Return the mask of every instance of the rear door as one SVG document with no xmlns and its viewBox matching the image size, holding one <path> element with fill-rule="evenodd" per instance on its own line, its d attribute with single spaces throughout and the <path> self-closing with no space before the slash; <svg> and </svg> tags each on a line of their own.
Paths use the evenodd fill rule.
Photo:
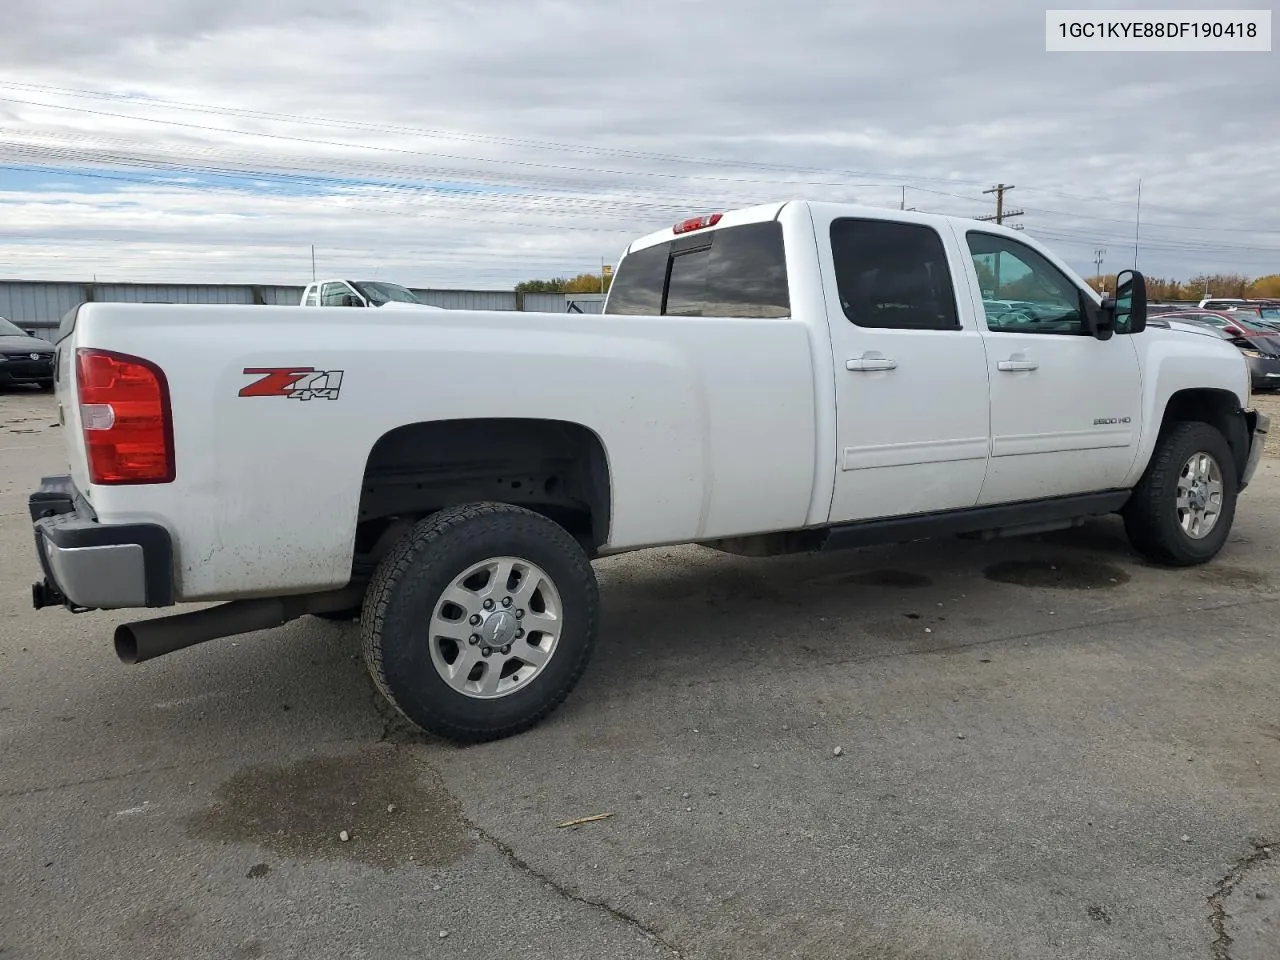
<svg viewBox="0 0 1280 960">
<path fill-rule="evenodd" d="M 960 252 L 952 235 L 941 233 L 930 221 L 906 222 L 891 219 L 839 217 L 825 221 L 815 219 L 834 357 L 836 385 L 836 475 L 830 518 L 833 523 L 973 507 L 977 503 L 987 466 L 989 442 L 988 383 L 983 339 L 972 314 Z"/>
</svg>

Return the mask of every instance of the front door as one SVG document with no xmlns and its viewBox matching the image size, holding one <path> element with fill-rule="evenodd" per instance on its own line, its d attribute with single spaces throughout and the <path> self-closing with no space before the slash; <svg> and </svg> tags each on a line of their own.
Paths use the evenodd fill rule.
<svg viewBox="0 0 1280 960">
<path fill-rule="evenodd" d="M 1124 334 L 1100 341 L 1087 330 L 1081 299 L 1083 291 L 1060 267 L 1030 245 L 1003 235 L 973 228 L 958 238 L 970 250 L 976 310 L 985 317 L 991 408 L 992 456 L 979 502 L 986 505 L 1120 488 L 1135 458 L 1141 423 L 1140 367 L 1133 338 Z"/>
<path fill-rule="evenodd" d="M 830 519 L 834 523 L 972 507 L 978 499 L 988 460 L 989 435 L 986 362 L 982 338 L 967 300 L 958 302 L 956 288 L 967 289 L 964 260 L 952 241 L 949 246 L 933 226 L 872 218 L 839 218 L 830 222 L 828 238 L 820 237 L 836 376 L 836 475 Z"/>
</svg>

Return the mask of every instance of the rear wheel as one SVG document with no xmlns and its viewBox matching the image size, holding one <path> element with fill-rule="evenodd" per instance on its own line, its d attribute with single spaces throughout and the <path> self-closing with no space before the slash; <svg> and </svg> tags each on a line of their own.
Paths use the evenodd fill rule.
<svg viewBox="0 0 1280 960">
<path fill-rule="evenodd" d="M 1217 555 L 1225 543 L 1233 523 L 1238 491 L 1238 481 L 1234 457 L 1225 437 L 1216 429 L 1202 422 L 1179 422 L 1169 427 L 1161 437 L 1146 472 L 1123 511 L 1126 531 L 1135 549 L 1154 562 L 1175 566 L 1187 566 L 1207 562 Z"/>
<path fill-rule="evenodd" d="M 424 730 L 460 743 L 500 739 L 530 728 L 555 710 L 576 684 L 592 655 L 597 631 L 598 588 L 593 569 L 581 545 L 560 526 L 532 511 L 504 504 L 484 503 L 446 509 L 420 522 L 380 563 L 366 596 L 361 627 L 366 664 L 378 688 L 406 718 Z"/>
</svg>

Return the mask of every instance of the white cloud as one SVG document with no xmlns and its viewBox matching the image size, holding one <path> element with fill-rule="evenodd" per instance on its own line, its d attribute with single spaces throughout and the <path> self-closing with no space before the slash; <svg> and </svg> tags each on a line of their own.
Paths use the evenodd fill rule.
<svg viewBox="0 0 1280 960">
<path fill-rule="evenodd" d="M 309 277 L 312 242 L 327 271 L 371 272 L 414 285 L 508 287 L 519 279 L 597 269 L 631 238 L 693 213 L 793 195 L 897 205 L 905 182 L 909 207 L 968 215 L 990 211 L 989 184 L 1003 180 L 1027 230 L 1056 244 L 1081 270 L 1091 270 L 1094 247 L 1108 248 L 1104 269 L 1131 264 L 1136 185 L 1142 177 L 1142 269 L 1165 276 L 1233 268 L 1249 273 L 1280 272 L 1280 181 L 1273 175 L 1280 120 L 1274 58 L 1265 54 L 1046 54 L 1043 9 L 1005 0 L 978 7 L 939 0 L 880 6 L 824 3 L 793 8 L 763 0 L 656 0 L 632 6 L 576 0 L 439 0 L 428 7 L 405 0 L 180 0 L 168 3 L 11 0 L 0 52 L 0 161 L 32 172 L 0 171 L 0 240 L 10 275 L 78 279 L 96 273 L 117 279 L 300 282 Z M 49 87 L 119 93 L 115 99 L 53 92 Z"/>
</svg>

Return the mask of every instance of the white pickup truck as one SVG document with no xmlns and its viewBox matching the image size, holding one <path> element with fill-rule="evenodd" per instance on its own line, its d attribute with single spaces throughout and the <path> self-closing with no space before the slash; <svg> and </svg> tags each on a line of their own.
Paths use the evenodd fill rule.
<svg viewBox="0 0 1280 960">
<path fill-rule="evenodd" d="M 300 301 L 301 306 L 413 309 L 437 311 L 443 308 L 424 303 L 409 289 L 401 285 L 384 281 L 364 281 L 348 279 L 331 279 L 313 282 L 304 288 Z"/>
<path fill-rule="evenodd" d="M 1118 512 L 1140 554 L 1169 566 L 1205 563 L 1221 550 L 1263 447 L 1268 419 L 1250 408 L 1249 369 L 1235 346 L 1147 324 L 1142 275 L 1122 274 L 1115 300 L 1101 301 L 1061 259 L 1026 235 L 981 221 L 795 200 L 694 219 L 634 241 L 620 261 L 604 316 L 497 312 L 376 312 L 354 328 L 340 309 L 89 303 L 68 314 L 57 336 L 56 392 L 68 439 L 70 475 L 46 478 L 29 500 L 42 576 L 33 588 L 34 606 L 65 605 L 74 611 L 230 602 L 116 627 L 117 656 L 133 664 L 213 638 L 269 627 L 305 614 L 359 618 L 368 668 L 382 692 L 413 724 L 459 742 L 501 738 L 540 722 L 570 693 L 592 655 L 598 621 L 594 557 L 687 542 L 754 556 L 964 534 L 1005 535 L 1051 529 Z"/>
</svg>

